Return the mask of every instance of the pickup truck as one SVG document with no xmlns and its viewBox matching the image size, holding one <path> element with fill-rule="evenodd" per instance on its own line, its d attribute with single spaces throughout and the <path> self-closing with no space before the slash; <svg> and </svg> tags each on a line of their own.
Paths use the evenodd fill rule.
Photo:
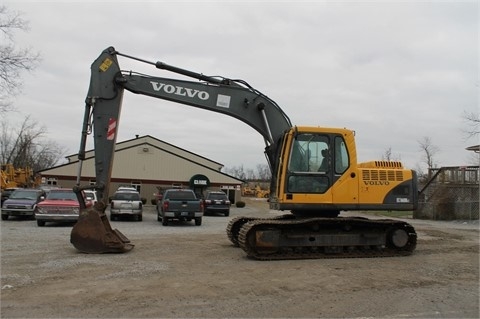
<svg viewBox="0 0 480 319">
<path fill-rule="evenodd" d="M 167 226 L 169 220 L 190 221 L 195 220 L 195 225 L 200 226 L 204 212 L 203 200 L 197 198 L 192 189 L 167 189 L 163 194 L 162 199 L 157 202 L 156 211 L 157 209 L 157 220 L 162 222 L 162 226 Z"/>
<path fill-rule="evenodd" d="M 60 189 L 54 189 L 50 190 L 46 198 L 37 204 L 34 210 L 35 218 L 39 227 L 45 226 L 46 222 L 67 222 L 74 223 L 78 220 L 80 207 L 77 197 L 71 188 Z M 89 200 L 86 200 L 86 206 L 90 207 L 93 203 Z"/>
</svg>

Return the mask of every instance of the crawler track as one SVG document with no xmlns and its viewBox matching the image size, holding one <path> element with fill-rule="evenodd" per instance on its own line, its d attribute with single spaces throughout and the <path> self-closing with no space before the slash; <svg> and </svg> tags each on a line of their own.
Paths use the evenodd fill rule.
<svg viewBox="0 0 480 319">
<path fill-rule="evenodd" d="M 266 218 L 244 217 L 236 217 L 231 220 L 227 226 L 226 232 L 229 239 L 235 246 L 239 247 L 238 237 L 241 229 L 245 224 L 252 221 L 261 220 L 271 220 L 292 219 L 296 217 L 291 214 L 286 214 L 275 217 L 271 218 Z"/>
<path fill-rule="evenodd" d="M 244 250 L 248 257 L 261 260 L 336 258 L 383 257 L 403 256 L 411 254 L 415 250 L 417 237 L 415 230 L 410 224 L 400 221 L 386 219 L 380 220 L 372 220 L 358 217 L 338 218 L 296 218 L 292 215 L 284 215 L 274 219 L 266 219 L 246 218 L 238 222 L 232 221 L 232 227 L 228 228 L 229 238 Z M 231 231 L 234 227 L 238 237 Z"/>
</svg>

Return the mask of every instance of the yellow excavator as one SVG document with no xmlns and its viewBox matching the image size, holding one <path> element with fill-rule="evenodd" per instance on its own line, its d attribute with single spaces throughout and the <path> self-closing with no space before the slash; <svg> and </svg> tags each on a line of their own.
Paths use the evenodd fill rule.
<svg viewBox="0 0 480 319">
<path fill-rule="evenodd" d="M 100 201 L 92 208 L 87 208 L 81 203 L 81 214 L 71 233 L 71 243 L 80 251 L 88 253 L 128 252 L 134 246 L 127 237 L 117 230 L 112 229 L 105 214 L 107 205 L 114 152 L 124 91 L 179 103 L 231 116 L 246 123 L 261 135 L 265 142 L 265 154 L 272 173 L 269 202 L 271 209 L 289 212 L 274 218 L 261 218 L 239 217 L 232 219 L 227 227 L 227 235 L 234 245 L 241 247 L 249 257 L 260 260 L 344 257 L 377 257 L 410 255 L 415 248 L 417 236 L 413 227 L 404 221 L 388 219 L 373 219 L 339 216 L 341 211 L 392 210 L 414 210 L 417 205 L 417 177 L 413 170 L 405 169 L 400 162 L 380 161 L 358 163 L 354 132 L 348 129 L 293 125 L 288 117 L 274 101 L 242 80 L 208 76 L 159 62 L 153 62 L 118 52 L 112 46 L 103 51 L 91 66 L 91 79 L 86 101 L 79 155 L 80 168 L 75 189 L 82 203 L 81 189 L 96 188 Z M 189 81 L 153 76 L 121 70 L 118 61 L 119 57 L 153 65 L 159 69 L 182 75 L 200 81 Z M 93 132 L 94 137 L 96 184 L 92 186 L 80 186 L 81 166 L 84 159 L 87 136 Z"/>
</svg>

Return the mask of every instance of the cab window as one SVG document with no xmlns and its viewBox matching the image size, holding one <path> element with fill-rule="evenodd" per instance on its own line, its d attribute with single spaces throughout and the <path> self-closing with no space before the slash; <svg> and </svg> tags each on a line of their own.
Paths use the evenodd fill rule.
<svg viewBox="0 0 480 319">
<path fill-rule="evenodd" d="M 296 172 L 317 172 L 321 169 L 325 171 L 327 170 L 328 162 L 328 143 L 329 141 L 328 136 L 316 134 L 298 134 L 293 142 L 289 162 L 289 171 Z"/>
<path fill-rule="evenodd" d="M 336 137 L 335 138 L 335 173 L 337 174 L 341 174 L 345 172 L 349 166 L 349 156 L 345 142 L 343 138 L 339 136 L 338 136 Z"/>
<path fill-rule="evenodd" d="M 332 156 L 328 148 L 329 144 L 329 136 L 323 134 L 303 133 L 297 135 L 293 141 L 291 149 L 287 175 L 286 191 L 290 193 L 323 193 L 329 188 L 330 182 L 329 174 L 331 163 L 329 159 Z"/>
</svg>

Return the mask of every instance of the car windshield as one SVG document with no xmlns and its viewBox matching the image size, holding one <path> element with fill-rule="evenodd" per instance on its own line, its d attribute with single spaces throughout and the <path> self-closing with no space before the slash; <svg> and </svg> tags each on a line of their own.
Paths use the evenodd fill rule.
<svg viewBox="0 0 480 319">
<path fill-rule="evenodd" d="M 113 197 L 113 200 L 123 200 L 132 201 L 136 201 L 140 200 L 140 197 L 138 193 L 130 192 L 126 192 L 124 193 L 115 193 Z"/>
<path fill-rule="evenodd" d="M 94 200 L 95 198 L 94 194 L 90 192 L 85 192 L 85 197 L 89 200 Z"/>
<path fill-rule="evenodd" d="M 180 191 L 174 191 L 168 193 L 168 198 L 174 200 L 194 200 L 196 199 L 192 192 Z"/>
<path fill-rule="evenodd" d="M 47 197 L 47 199 L 52 200 L 77 200 L 77 198 L 76 194 L 72 191 L 57 191 L 54 190 L 50 191 Z"/>
<path fill-rule="evenodd" d="M 223 199 L 221 200 L 227 199 L 225 194 L 219 193 L 210 193 L 208 197 L 210 199 L 216 200 Z"/>
<path fill-rule="evenodd" d="M 36 200 L 37 198 L 37 193 L 38 192 L 34 191 L 18 190 L 14 192 L 13 192 L 9 198 L 12 199 L 29 199 Z"/>
<path fill-rule="evenodd" d="M 2 195 L 10 195 L 17 190 L 15 189 L 7 189 L 3 191 L 2 190 Z"/>
</svg>

